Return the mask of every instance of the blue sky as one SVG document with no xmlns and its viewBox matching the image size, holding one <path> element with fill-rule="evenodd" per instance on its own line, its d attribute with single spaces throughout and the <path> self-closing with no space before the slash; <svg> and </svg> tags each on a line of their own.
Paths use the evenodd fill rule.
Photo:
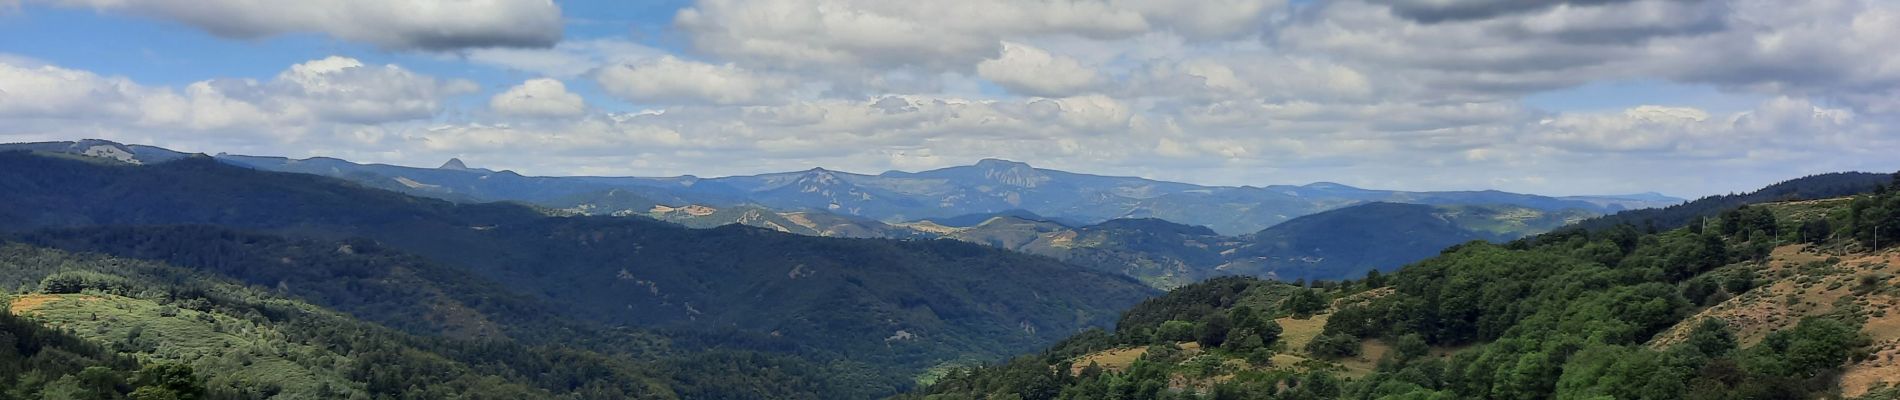
<svg viewBox="0 0 1900 400">
<path fill-rule="evenodd" d="M 1464 8 L 1455 18 L 1426 19 L 1446 3 L 1434 0 L 1020 1 L 717 0 L 605 1 L 487 0 L 351 0 L 259 6 L 234 0 L 0 0 L 0 141 L 59 140 L 98 137 L 209 152 L 341 157 L 364 161 L 431 166 L 449 157 L 541 175 L 728 175 L 821 167 L 866 172 L 936 168 L 997 156 L 1065 170 L 1230 185 L 1262 185 L 1327 181 L 1394 189 L 1498 189 L 1555 194 L 1658 191 L 1685 197 L 1742 190 L 1805 174 L 1848 169 L 1900 170 L 1893 125 L 1900 113 L 1900 71 L 1881 65 L 1900 65 L 1900 29 L 1876 23 L 1900 15 L 1893 3 L 1869 0 L 1679 0 L 1555 1 L 1540 10 Z"/>
</svg>

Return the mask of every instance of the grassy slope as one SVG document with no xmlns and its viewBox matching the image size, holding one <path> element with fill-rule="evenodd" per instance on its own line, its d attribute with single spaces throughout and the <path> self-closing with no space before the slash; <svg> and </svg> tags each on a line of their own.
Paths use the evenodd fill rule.
<svg viewBox="0 0 1900 400">
<path fill-rule="evenodd" d="M 284 334 L 273 327 L 221 314 L 167 306 L 151 300 L 103 294 L 33 294 L 11 299 L 11 313 L 41 321 L 47 326 L 72 332 L 79 337 L 138 354 L 146 360 L 186 364 L 200 371 L 212 371 L 208 385 L 227 386 L 243 383 L 308 393 L 323 392 L 343 396 L 364 395 L 364 385 L 350 380 L 337 370 L 308 365 L 289 358 L 289 354 L 320 359 L 322 363 L 347 364 L 356 362 L 346 355 L 334 353 L 324 348 L 283 340 Z"/>
<path fill-rule="evenodd" d="M 1888 396 L 1900 391 L 1900 314 L 1900 248 L 1870 253 L 1845 220 L 1849 201 L 1839 199 L 1765 204 L 1728 213 L 1706 225 L 1711 233 L 1683 229 L 1649 236 L 1628 228 L 1592 235 L 1568 232 L 1506 245 L 1464 245 L 1428 262 L 1384 279 L 1393 289 L 1342 291 L 1332 311 L 1304 320 L 1281 317 L 1282 341 L 1269 366 L 1251 368 L 1233 362 L 1216 377 L 1172 365 L 1170 387 L 1202 391 L 1221 381 L 1264 378 L 1264 390 L 1288 394 L 1285 377 L 1274 371 L 1332 370 L 1342 377 L 1366 380 L 1370 386 L 1344 386 L 1350 393 L 1484 393 L 1528 389 L 1531 394 L 1648 390 L 1672 394 L 1671 380 L 1699 374 L 1721 376 L 1723 369 L 1698 369 L 1703 361 L 1716 368 L 1741 362 L 1740 381 L 1696 381 L 1697 390 L 1719 394 L 1818 393 Z M 1124 313 L 1122 333 L 1170 319 L 1195 320 L 1210 304 L 1215 312 L 1254 302 L 1256 291 L 1236 299 L 1194 284 Z M 1109 371 L 1129 371 L 1121 379 L 1142 379 L 1137 361 L 1153 348 L 1136 345 L 1058 347 L 1043 354 L 1045 362 L 1105 363 Z M 1685 355 L 1682 343 L 1703 319 L 1725 319 L 1738 342 L 1724 355 Z M 1294 346 L 1334 330 L 1347 335 L 1360 335 L 1360 355 L 1327 363 L 1315 362 Z M 1413 332 L 1426 334 L 1427 343 L 1456 346 L 1428 348 L 1427 366 L 1413 360 L 1389 371 L 1375 362 L 1392 350 L 1382 339 Z M 1013 364 L 980 371 L 950 384 L 932 387 L 930 393 L 995 393 L 1008 391 Z M 1616 377 L 1595 366 L 1608 354 L 1633 370 L 1651 369 L 1676 375 Z M 1416 381 L 1420 367 L 1476 376 L 1477 387 L 1451 381 Z M 1563 387 L 1520 386 L 1490 377 L 1539 377 Z M 1828 237 L 1797 232 L 1824 219 L 1837 228 Z M 1656 357 L 1677 357 L 1689 367 L 1643 364 Z M 1536 362 L 1549 359 L 1564 369 L 1520 370 Z M 1873 345 L 1862 343 L 1837 329 L 1856 330 Z M 1805 235 L 1819 245 L 1786 245 Z M 1804 365 L 1792 375 L 1778 375 L 1786 365 Z M 1073 343 L 1104 343 L 1104 338 L 1072 338 Z M 1349 314 L 1368 325 L 1336 323 Z M 1580 353 L 1566 353 L 1565 346 L 1595 347 Z M 1612 379 L 1646 379 L 1654 382 L 1634 383 Z M 1877 211 L 1867 211 L 1868 218 L 1885 218 Z M 1074 347 L 1093 350 L 1072 356 Z M 1539 348 L 1543 339 L 1559 345 Z M 1084 388 L 1070 381 L 1062 389 Z"/>
</svg>

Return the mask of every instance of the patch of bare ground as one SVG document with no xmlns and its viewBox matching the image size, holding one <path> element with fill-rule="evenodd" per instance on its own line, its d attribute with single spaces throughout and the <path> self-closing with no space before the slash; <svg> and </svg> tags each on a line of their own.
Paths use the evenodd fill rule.
<svg viewBox="0 0 1900 400">
<path fill-rule="evenodd" d="M 1079 357 L 1073 360 L 1070 373 L 1078 374 L 1089 365 L 1094 364 L 1106 371 L 1122 372 L 1147 352 L 1147 347 L 1127 347 L 1100 351 Z M 1182 342 L 1177 344 L 1182 348 L 1184 356 L 1189 357 L 1200 354 L 1201 350 L 1199 343 L 1193 342 Z"/>
<path fill-rule="evenodd" d="M 1850 398 L 1866 395 L 1872 389 L 1900 384 L 1900 340 L 1889 340 L 1874 344 L 1871 356 L 1848 367 L 1841 377 L 1840 386 L 1843 396 Z"/>
<path fill-rule="evenodd" d="M 1649 344 L 1658 350 L 1682 342 L 1691 330 L 1704 319 L 1715 318 L 1729 323 L 1743 346 L 1755 345 L 1772 332 L 1793 327 L 1804 318 L 1827 315 L 1864 321 L 1862 330 L 1874 343 L 1868 356 L 1847 366 L 1839 382 L 1841 393 L 1847 397 L 1857 397 L 1877 388 L 1900 385 L 1900 267 L 1900 251 L 1834 254 L 1802 245 L 1775 248 L 1766 263 L 1758 267 L 1758 275 L 1771 281 L 1699 312 L 1654 338 Z"/>
<path fill-rule="evenodd" d="M 1755 344 L 1772 332 L 1793 326 L 1803 318 L 1839 312 L 1851 312 L 1869 318 L 1869 327 L 1877 327 L 1886 322 L 1876 322 L 1900 301 L 1892 289 L 1894 270 L 1887 266 L 1900 262 L 1893 253 L 1828 255 L 1803 245 L 1777 247 L 1757 274 L 1772 281 L 1699 312 L 1659 335 L 1650 342 L 1651 347 L 1664 348 L 1684 340 L 1692 329 L 1704 319 L 1717 318 L 1728 323 L 1744 346 Z M 1869 328 L 1868 333 L 1875 335 L 1900 335 L 1900 331 L 1878 332 Z"/>
<path fill-rule="evenodd" d="M 9 313 L 13 315 L 26 315 L 55 302 L 66 300 L 89 301 L 100 301 L 101 297 L 90 295 L 69 295 L 47 294 L 29 294 L 12 297 L 8 303 Z"/>
</svg>

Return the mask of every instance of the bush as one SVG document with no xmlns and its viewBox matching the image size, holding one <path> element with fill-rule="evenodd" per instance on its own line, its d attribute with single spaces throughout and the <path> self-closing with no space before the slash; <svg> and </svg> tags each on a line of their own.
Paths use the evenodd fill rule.
<svg viewBox="0 0 1900 400">
<path fill-rule="evenodd" d="M 113 294 L 126 294 L 130 288 L 128 281 L 122 277 L 94 272 L 86 271 L 62 271 L 48 276 L 42 279 L 40 285 L 40 292 L 46 294 L 73 294 L 89 290 Z"/>
<path fill-rule="evenodd" d="M 1319 358 L 1340 358 L 1359 355 L 1360 343 L 1359 338 L 1342 333 L 1317 336 L 1307 347 L 1308 352 Z"/>
<path fill-rule="evenodd" d="M 1281 307 L 1285 310 L 1292 313 L 1296 317 L 1301 318 L 1305 318 L 1324 310 L 1326 306 L 1325 302 L 1316 291 L 1310 290 L 1299 290 L 1282 302 Z"/>
<path fill-rule="evenodd" d="M 1172 343 L 1166 343 L 1162 344 L 1149 345 L 1143 357 L 1155 363 L 1171 365 L 1180 362 L 1185 354 L 1183 350 L 1179 345 Z"/>
<path fill-rule="evenodd" d="M 1175 320 L 1171 320 L 1162 324 L 1155 332 L 1155 338 L 1158 341 L 1175 342 L 1184 342 L 1196 340 L 1197 326 L 1194 322 Z"/>
</svg>

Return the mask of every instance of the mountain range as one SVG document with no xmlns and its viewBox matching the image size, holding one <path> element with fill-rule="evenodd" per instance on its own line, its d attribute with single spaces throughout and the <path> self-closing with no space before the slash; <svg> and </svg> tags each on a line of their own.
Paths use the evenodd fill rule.
<svg viewBox="0 0 1900 400">
<path fill-rule="evenodd" d="M 1709 198 L 1660 212 L 1624 212 L 1606 229 L 1554 229 L 1598 214 L 1584 207 L 1538 208 L 1539 202 L 1584 200 L 1520 197 L 1524 204 L 1407 203 L 1362 199 L 1240 235 L 1152 217 L 1080 221 L 1019 208 L 896 221 L 825 210 L 771 208 L 755 202 L 654 204 L 643 212 L 586 210 L 521 200 L 488 203 L 465 191 L 410 194 L 435 183 L 379 178 L 365 166 L 326 158 L 294 163 L 319 174 L 280 172 L 225 158 L 102 142 L 15 144 L 0 152 L 0 268 L 0 287 L 11 288 L 0 321 L 0 388 L 7 397 L 115 398 L 159 389 L 180 398 L 440 398 L 478 393 L 501 398 L 878 398 L 916 389 L 915 397 L 1155 397 L 1165 393 L 1262 398 L 1377 397 L 1377 393 L 1456 398 L 1549 393 L 1627 397 L 1629 376 L 1660 378 L 1656 393 L 1686 393 L 1667 383 L 1696 376 L 1696 387 L 1740 398 L 1881 389 L 1897 340 L 1889 332 L 1891 237 L 1900 236 L 1900 197 L 1867 174 L 1831 174 L 1788 181 L 1756 194 Z M 463 185 L 550 199 L 573 197 L 571 179 L 629 181 L 649 178 L 532 178 L 451 164 L 426 171 L 514 183 Z M 640 184 L 586 193 L 631 204 L 669 194 Z M 1868 192 L 1874 196 L 1722 208 L 1724 202 Z M 1701 221 L 1649 234 L 1626 220 L 1640 214 Z M 1040 348 L 1048 350 L 1001 365 L 968 368 Z M 1456 381 L 1428 378 L 1448 371 L 1478 371 Z M 1005 174 L 1002 181 L 1041 186 L 1048 181 Z M 1321 184 L 1313 191 L 1368 192 Z"/>
<path fill-rule="evenodd" d="M 102 254 L 161 263 L 250 284 L 272 293 L 420 335 L 565 348 L 585 352 L 644 354 L 651 340 L 663 341 L 671 356 L 650 362 L 694 364 L 703 351 L 738 351 L 768 357 L 788 357 L 825 378 L 848 380 L 848 394 L 803 393 L 818 398 L 855 397 L 893 390 L 927 368 L 945 363 L 989 359 L 1034 348 L 1083 329 L 1108 326 L 1117 310 L 1157 293 L 1132 279 L 1033 256 L 953 241 L 910 241 L 811 237 L 743 226 L 697 229 L 641 218 L 547 216 L 547 210 L 510 203 L 457 203 L 376 189 L 328 177 L 245 169 L 201 155 L 156 162 L 83 156 L 43 150 L 0 152 L 0 239 L 51 250 Z M 687 398 L 780 398 L 754 381 L 718 395 L 680 395 Z M 130 276 L 124 271 L 91 269 L 101 282 L 143 282 L 160 277 Z M 126 297 L 192 298 L 194 293 L 168 293 L 161 288 L 114 292 Z M 27 263 L 54 275 L 68 264 Z M 636 329 L 630 339 L 619 339 L 618 329 Z M 717 390 L 689 382 L 674 382 L 701 390 Z M 554 384 L 555 393 L 577 388 Z"/>
<path fill-rule="evenodd" d="M 914 173 L 892 172 L 874 176 L 815 169 L 803 172 L 707 179 L 692 178 L 527 177 L 507 171 L 471 168 L 458 158 L 432 169 L 356 163 L 327 158 L 304 159 L 219 155 L 220 162 L 256 169 L 331 176 L 378 188 L 468 203 L 501 200 L 529 203 L 563 215 L 643 216 L 701 229 L 738 224 L 809 236 L 903 239 L 946 238 L 1052 257 L 1083 266 L 1126 275 L 1163 289 L 1220 275 L 1249 275 L 1288 280 L 1351 278 L 1372 270 L 1387 271 L 1430 256 L 1443 247 L 1473 240 L 1504 241 L 1542 232 L 1614 209 L 1652 206 L 1678 200 L 1660 195 L 1549 197 L 1498 192 L 1407 192 L 1368 190 L 1330 183 L 1259 188 L 1211 187 L 1133 178 L 1105 177 L 1039 169 L 1004 160 L 983 160 L 975 165 Z M 93 141 L 0 145 L 14 148 L 133 162 L 162 162 L 188 155 L 155 147 Z M 1274 209 L 1274 217 L 1249 223 L 1228 217 L 1213 225 L 1235 229 L 1265 224 L 1266 228 L 1235 234 L 1180 221 Z M 925 215 L 921 220 L 902 220 L 908 215 Z M 1030 208 L 1061 214 L 1052 218 Z"/>
<path fill-rule="evenodd" d="M 786 212 L 821 212 L 894 223 L 1021 210 L 1076 225 L 1126 218 L 1156 218 L 1183 224 L 1205 226 L 1226 235 L 1250 234 L 1303 215 L 1369 202 L 1383 202 L 1440 205 L 1510 205 L 1546 211 L 1581 210 L 1597 214 L 1678 204 L 1684 200 L 1653 193 L 1618 195 L 1554 197 L 1494 191 L 1413 192 L 1365 189 L 1325 182 L 1302 185 L 1210 186 L 1128 177 L 1100 176 L 1040 168 L 1008 160 L 986 159 L 971 165 L 916 172 L 891 171 L 873 175 L 823 169 L 715 178 L 694 177 L 530 177 L 513 172 L 471 168 L 458 158 L 433 169 L 361 163 L 322 157 L 304 159 L 221 154 L 213 157 L 231 164 L 272 171 L 315 174 L 346 179 L 372 187 L 462 202 L 518 201 L 587 215 L 646 214 L 695 205 L 716 208 L 751 206 Z M 186 154 L 152 146 L 125 145 L 101 140 L 0 145 L 0 149 L 17 149 L 105 155 L 148 163 L 180 158 Z"/>
</svg>

